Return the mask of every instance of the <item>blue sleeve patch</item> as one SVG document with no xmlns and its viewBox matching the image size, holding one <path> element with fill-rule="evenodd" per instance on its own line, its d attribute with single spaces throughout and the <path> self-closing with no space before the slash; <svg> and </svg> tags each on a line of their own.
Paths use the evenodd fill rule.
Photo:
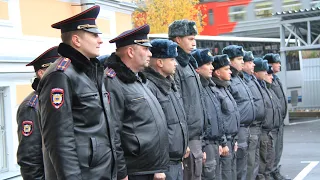
<svg viewBox="0 0 320 180">
<path fill-rule="evenodd" d="M 35 108 L 37 106 L 38 102 L 38 94 L 37 96 L 36 94 L 32 96 L 28 103 L 28 106 Z"/>
<path fill-rule="evenodd" d="M 106 68 L 106 70 L 105 71 L 107 76 L 112 78 L 116 76 L 116 72 L 111 68 Z"/>
<path fill-rule="evenodd" d="M 68 58 L 61 58 L 58 63 L 56 69 L 56 70 L 61 71 L 65 71 L 69 66 L 71 62 L 72 61 Z"/>
</svg>

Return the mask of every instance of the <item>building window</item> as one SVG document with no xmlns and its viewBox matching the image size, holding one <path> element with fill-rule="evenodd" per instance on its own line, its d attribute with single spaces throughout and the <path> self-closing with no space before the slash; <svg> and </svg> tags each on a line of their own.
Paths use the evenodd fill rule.
<svg viewBox="0 0 320 180">
<path fill-rule="evenodd" d="M 246 20 L 246 6 L 232 6 L 230 7 L 229 8 L 229 21 L 232 22 L 237 22 Z"/>
<path fill-rule="evenodd" d="M 213 25 L 214 23 L 214 19 L 213 10 L 211 9 L 210 8 L 208 12 L 209 20 L 209 25 Z"/>
<path fill-rule="evenodd" d="M 0 172 L 3 172 L 8 170 L 7 158 L 6 147 L 6 133 L 5 124 L 4 107 L 4 94 L 0 87 Z"/>
<path fill-rule="evenodd" d="M 301 4 L 299 0 L 283 0 L 282 8 L 284 8 L 281 10 L 286 11 L 293 10 L 297 10 L 301 9 Z"/>
<path fill-rule="evenodd" d="M 267 1 L 265 2 L 260 2 L 255 4 L 255 10 L 254 10 L 256 18 L 258 19 L 270 17 L 272 16 L 272 3 L 271 1 Z"/>
</svg>

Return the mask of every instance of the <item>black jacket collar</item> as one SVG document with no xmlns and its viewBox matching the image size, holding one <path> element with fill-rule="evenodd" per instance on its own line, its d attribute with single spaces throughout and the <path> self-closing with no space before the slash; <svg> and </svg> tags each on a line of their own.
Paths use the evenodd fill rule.
<svg viewBox="0 0 320 180">
<path fill-rule="evenodd" d="M 230 85 L 230 81 L 225 81 L 221 80 L 218 78 L 214 76 L 213 75 L 212 79 L 215 84 L 220 87 L 225 87 L 226 88 Z"/>
<path fill-rule="evenodd" d="M 36 91 L 39 83 L 40 81 L 40 79 L 39 78 L 35 78 L 32 84 L 32 88 Z"/>
<path fill-rule="evenodd" d="M 108 68 L 112 68 L 116 73 L 116 75 L 122 82 L 127 83 L 133 83 L 140 79 L 141 77 L 141 81 L 144 83 L 146 83 L 146 78 L 142 72 L 139 72 L 137 76 L 136 75 L 133 71 L 126 66 L 121 60 L 119 56 L 118 56 L 114 53 L 113 52 L 107 61 L 106 64 Z"/>
<path fill-rule="evenodd" d="M 72 64 L 77 68 L 80 70 L 85 72 L 93 68 L 95 63 L 99 65 L 100 65 L 100 62 L 95 58 L 93 58 L 89 60 L 82 54 L 71 46 L 61 42 L 58 48 L 58 53 L 62 56 L 70 59 Z"/>
<path fill-rule="evenodd" d="M 196 61 L 192 55 L 191 54 L 187 54 L 183 49 L 178 46 L 177 48 L 178 56 L 177 55 L 176 59 L 178 62 L 182 67 L 185 67 L 190 63 L 195 69 L 198 68 L 197 62 Z"/>
<path fill-rule="evenodd" d="M 230 66 L 230 69 L 232 73 L 231 75 L 234 77 L 237 76 L 241 76 L 239 77 L 243 78 L 243 73 L 238 71 L 237 69 L 232 66 Z"/>
<path fill-rule="evenodd" d="M 170 91 L 171 87 L 175 92 L 176 90 L 176 88 L 173 80 L 170 76 L 167 78 L 163 77 L 160 73 L 156 72 L 155 70 L 150 67 L 147 67 L 144 72 L 147 78 L 148 79 L 152 82 L 158 87 L 160 91 L 166 95 L 168 95 Z"/>
</svg>

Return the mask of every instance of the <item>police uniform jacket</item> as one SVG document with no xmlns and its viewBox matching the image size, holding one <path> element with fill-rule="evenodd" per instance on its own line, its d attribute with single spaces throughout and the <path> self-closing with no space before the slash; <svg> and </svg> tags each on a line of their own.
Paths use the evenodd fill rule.
<svg viewBox="0 0 320 180">
<path fill-rule="evenodd" d="M 281 81 L 280 80 L 278 76 L 274 75 L 273 76 L 273 81 L 271 85 L 271 88 L 277 96 L 279 98 L 281 106 L 281 110 L 282 118 L 285 119 L 287 112 L 287 100 L 285 95 L 284 92 Z M 281 123 L 282 126 L 283 122 L 283 120 Z"/>
<path fill-rule="evenodd" d="M 271 85 L 266 83 L 266 82 L 259 80 L 258 81 L 262 88 L 263 96 L 265 98 L 266 106 L 266 113 L 265 120 L 262 125 L 262 130 L 265 131 L 271 131 L 271 130 L 279 127 L 279 123 L 281 118 L 281 112 L 280 107 L 279 100 L 276 96 L 274 92 L 272 91 L 270 87 Z"/>
<path fill-rule="evenodd" d="M 187 118 L 189 136 L 189 140 L 199 140 L 203 134 L 203 129 L 205 117 L 205 104 L 204 106 L 202 87 L 199 76 L 194 69 L 195 63 L 196 65 L 196 60 L 191 56 L 193 55 L 188 54 L 182 49 L 178 45 L 177 49 L 178 51 L 178 55 L 176 58 L 178 64 L 174 78 L 179 92 L 181 94 Z"/>
<path fill-rule="evenodd" d="M 264 120 L 266 115 L 266 106 L 264 97 L 262 95 L 262 90 L 260 85 L 255 76 L 247 74 L 248 73 L 244 72 L 243 71 L 244 79 L 253 96 L 254 103 L 255 107 L 255 119 L 253 123 L 253 125 L 258 125 L 259 127 Z"/>
<path fill-rule="evenodd" d="M 38 112 L 38 97 L 35 91 L 34 91 L 28 95 L 19 106 L 17 113 L 18 134 L 19 144 L 17 154 L 17 161 L 20 167 L 21 174 L 24 180 L 44 180 L 45 178 L 43 163 L 42 148 L 42 142 L 38 119 L 39 119 Z M 36 90 L 39 80 L 35 79 L 32 85 L 32 87 Z"/>
<path fill-rule="evenodd" d="M 44 149 L 46 179 L 99 179 L 112 180 L 116 179 L 116 170 L 115 161 L 116 157 L 114 140 L 115 134 L 110 114 L 108 99 L 108 94 L 103 84 L 104 69 L 100 64 L 98 60 L 94 58 L 89 61 L 87 58 L 70 46 L 62 43 L 58 47 L 58 52 L 62 57 L 49 67 L 41 80 L 38 88 L 41 119 L 40 125 L 43 137 Z"/>
<path fill-rule="evenodd" d="M 230 66 L 231 72 L 232 70 L 231 81 L 230 79 L 231 85 L 229 86 L 229 90 L 236 102 L 240 113 L 240 123 L 245 126 L 249 126 L 254 121 L 255 117 L 255 108 L 253 96 L 250 90 L 246 84 L 244 82 L 241 74 L 234 67 Z"/>
<path fill-rule="evenodd" d="M 118 178 L 123 178 L 127 175 L 135 175 L 152 174 L 166 171 L 169 161 L 169 152 L 168 131 L 165 116 L 159 102 L 146 85 L 146 77 L 140 72 L 136 74 L 129 69 L 114 52 L 107 61 L 107 67 L 106 71 L 107 77 L 105 80 L 106 89 L 110 92 L 111 100 L 111 111 L 117 123 L 117 132 L 121 135 L 117 142 L 119 144 L 117 154 L 118 152 Z"/>
<path fill-rule="evenodd" d="M 187 147 L 188 141 L 188 135 L 186 119 L 185 113 L 183 107 L 182 100 L 180 95 L 177 91 L 174 81 L 171 77 L 167 78 L 164 77 L 153 69 L 149 67 L 144 72 L 148 80 L 147 85 L 148 87 L 158 100 L 162 108 L 165 115 L 168 129 L 169 143 L 169 155 L 171 161 L 180 161 L 184 155 Z"/>
<path fill-rule="evenodd" d="M 216 85 L 217 93 L 217 97 L 219 100 L 221 105 L 221 109 L 223 117 L 223 124 L 224 132 L 226 136 L 236 136 L 238 132 L 238 130 L 240 126 L 240 116 L 237 104 L 228 89 L 229 85 L 231 84 L 227 81 L 222 81 L 216 77 L 211 78 Z"/>
<path fill-rule="evenodd" d="M 221 105 L 219 100 L 217 97 L 217 89 L 215 88 L 215 84 L 211 79 L 207 79 L 203 77 L 200 75 L 200 79 L 204 89 L 204 100 L 206 104 L 207 119 L 205 134 L 204 138 L 207 140 L 218 141 L 222 140 L 222 136 L 226 133 L 224 133 L 223 124 L 223 119 L 221 109 Z"/>
</svg>

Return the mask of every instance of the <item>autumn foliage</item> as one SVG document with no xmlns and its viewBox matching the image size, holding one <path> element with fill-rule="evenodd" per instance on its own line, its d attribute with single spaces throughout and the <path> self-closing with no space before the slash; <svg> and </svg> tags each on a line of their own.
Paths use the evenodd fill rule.
<svg viewBox="0 0 320 180">
<path fill-rule="evenodd" d="M 132 16 L 135 27 L 145 24 L 149 24 L 151 28 L 150 33 L 167 33 L 169 24 L 170 24 L 175 20 L 186 19 L 195 21 L 197 25 L 198 31 L 201 32 L 203 28 L 205 22 L 203 20 L 206 15 L 201 15 L 200 7 L 204 5 L 199 5 L 199 0 L 147 0 L 144 4 L 139 6 L 134 12 Z"/>
</svg>

